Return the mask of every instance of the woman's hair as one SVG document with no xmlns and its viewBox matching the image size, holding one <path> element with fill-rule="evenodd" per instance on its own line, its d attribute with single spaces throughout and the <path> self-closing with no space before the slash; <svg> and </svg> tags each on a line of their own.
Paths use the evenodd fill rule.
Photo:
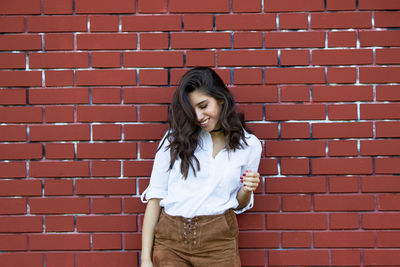
<svg viewBox="0 0 400 267">
<path fill-rule="evenodd" d="M 222 80 L 215 71 L 207 67 L 197 67 L 190 70 L 183 75 L 173 96 L 169 111 L 169 130 L 166 137 L 170 143 L 166 149 L 170 149 L 171 159 L 169 169 L 171 169 L 177 159 L 181 159 L 181 173 L 186 180 L 190 167 L 196 174 L 196 169 L 200 170 L 200 161 L 195 157 L 194 153 L 199 143 L 199 135 L 201 128 L 198 123 L 196 114 L 191 104 L 189 96 L 190 93 L 197 90 L 217 100 L 222 100 L 220 116 L 219 122 L 226 139 L 226 149 L 235 151 L 234 150 L 242 148 L 241 139 L 247 145 L 245 138 L 245 125 L 243 115 L 236 113 L 234 100 L 232 95 Z"/>
</svg>

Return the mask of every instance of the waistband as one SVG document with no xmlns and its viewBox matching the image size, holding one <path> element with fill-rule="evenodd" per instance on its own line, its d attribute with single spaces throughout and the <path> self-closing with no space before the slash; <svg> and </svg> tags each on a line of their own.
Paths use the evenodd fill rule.
<svg viewBox="0 0 400 267">
<path fill-rule="evenodd" d="M 215 219 L 226 216 L 235 212 L 231 209 L 228 209 L 228 210 L 221 214 L 213 215 L 201 215 L 188 218 L 181 216 L 170 215 L 165 212 L 163 207 L 161 211 L 161 212 L 164 216 L 168 217 L 173 220 L 176 221 L 185 223 L 190 222 L 195 222 L 202 223 L 214 220 Z"/>
</svg>

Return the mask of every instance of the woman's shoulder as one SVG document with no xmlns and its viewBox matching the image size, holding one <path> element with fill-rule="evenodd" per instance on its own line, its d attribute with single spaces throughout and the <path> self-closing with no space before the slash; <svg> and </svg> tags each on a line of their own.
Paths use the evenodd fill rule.
<svg viewBox="0 0 400 267">
<path fill-rule="evenodd" d="M 245 138 L 248 145 L 248 146 L 252 147 L 250 146 L 261 146 L 261 141 L 253 134 L 246 131 L 245 132 Z"/>
</svg>

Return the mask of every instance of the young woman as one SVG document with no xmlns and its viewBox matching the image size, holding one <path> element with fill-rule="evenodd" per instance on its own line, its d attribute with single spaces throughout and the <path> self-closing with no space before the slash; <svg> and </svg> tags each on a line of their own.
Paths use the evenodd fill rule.
<svg viewBox="0 0 400 267">
<path fill-rule="evenodd" d="M 166 266 L 177 267 L 184 266 L 231 267 L 240 266 L 237 240 L 238 228 L 235 213 L 241 213 L 253 206 L 253 194 L 259 183 L 258 167 L 261 154 L 261 143 L 255 136 L 246 131 L 244 123 L 236 112 L 233 97 L 219 76 L 211 68 L 198 67 L 188 71 L 182 78 L 172 99 L 169 116 L 169 129 L 162 140 L 155 157 L 149 186 L 142 195 L 142 201 L 148 200 L 143 223 L 142 240 L 141 266 Z"/>
</svg>

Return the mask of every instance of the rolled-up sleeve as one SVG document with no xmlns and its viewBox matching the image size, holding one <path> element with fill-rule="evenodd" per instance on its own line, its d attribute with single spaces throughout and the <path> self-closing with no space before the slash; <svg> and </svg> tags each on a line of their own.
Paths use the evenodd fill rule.
<svg viewBox="0 0 400 267">
<path fill-rule="evenodd" d="M 170 152 L 166 149 L 169 144 L 168 140 L 165 137 L 162 139 L 166 141 L 161 142 L 161 146 L 156 153 L 154 161 L 149 185 L 146 190 L 142 193 L 141 197 L 142 203 L 147 203 L 149 199 L 156 198 L 162 199 L 168 196 L 168 191 L 169 166 L 170 162 Z"/>
</svg>

